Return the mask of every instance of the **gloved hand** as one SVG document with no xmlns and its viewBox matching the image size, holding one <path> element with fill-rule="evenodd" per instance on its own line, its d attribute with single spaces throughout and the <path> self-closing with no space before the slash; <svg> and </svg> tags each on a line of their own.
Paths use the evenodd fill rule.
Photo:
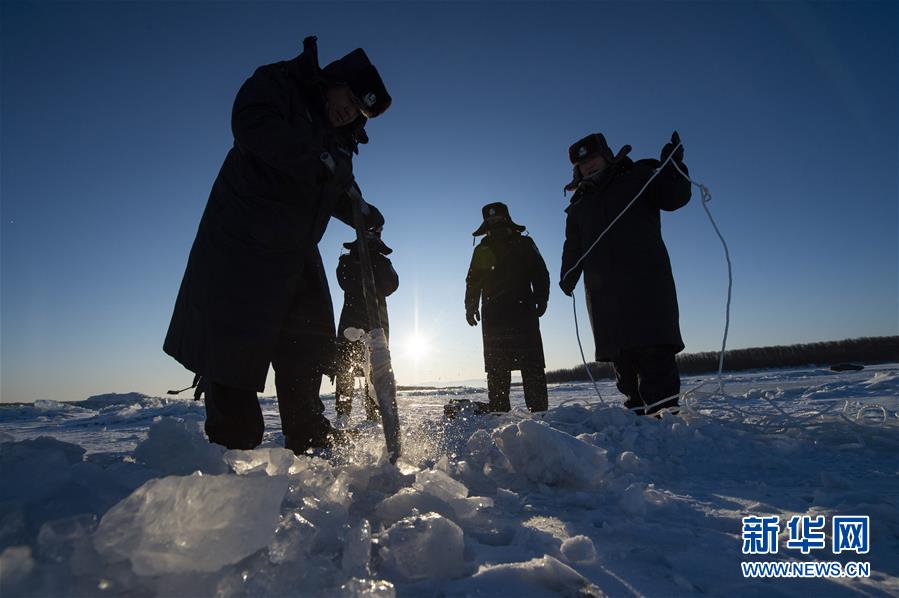
<svg viewBox="0 0 899 598">
<path fill-rule="evenodd" d="M 577 284 L 577 280 L 570 277 L 568 279 L 560 281 L 559 285 L 564 294 L 568 296 L 572 296 L 573 291 Z"/>
<path fill-rule="evenodd" d="M 478 309 L 474 309 L 466 312 L 466 317 L 467 321 L 470 326 L 476 326 L 480 318 L 480 314 Z"/>
<path fill-rule="evenodd" d="M 537 303 L 536 304 L 536 313 L 538 317 L 542 317 L 545 313 L 547 308 L 547 303 L 545 302 L 539 302 Z"/>
<path fill-rule="evenodd" d="M 671 141 L 665 145 L 661 151 L 660 157 L 660 161 L 664 162 L 679 143 L 681 142 L 677 131 L 673 131 L 671 138 Z M 684 157 L 684 148 L 682 144 L 675 153 L 673 159 L 682 162 Z"/>
</svg>

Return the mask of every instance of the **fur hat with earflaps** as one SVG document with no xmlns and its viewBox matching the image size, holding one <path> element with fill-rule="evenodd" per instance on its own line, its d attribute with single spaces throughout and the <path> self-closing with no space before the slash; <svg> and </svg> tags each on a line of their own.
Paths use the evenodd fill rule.
<svg viewBox="0 0 899 598">
<path fill-rule="evenodd" d="M 525 226 L 519 225 L 513 222 L 510 216 L 508 208 L 503 202 L 496 202 L 485 205 L 482 209 L 483 222 L 477 230 L 473 232 L 473 236 L 480 236 L 484 235 L 490 230 L 505 227 L 511 228 L 520 233 L 526 230 Z"/>
<path fill-rule="evenodd" d="M 573 166 L 573 180 L 564 187 L 565 192 L 571 191 L 577 188 L 583 178 L 578 165 L 582 162 L 592 158 L 597 155 L 602 156 L 608 164 L 615 164 L 623 160 L 632 149 L 630 145 L 624 145 L 617 154 L 613 154 L 602 133 L 594 133 L 583 138 L 571 145 L 568 152 L 570 161 Z"/>
<path fill-rule="evenodd" d="M 347 84 L 361 103 L 361 111 L 368 118 L 374 118 L 384 113 L 391 104 L 392 100 L 376 68 L 371 63 L 363 49 L 357 48 L 345 56 L 327 65 L 323 70 L 326 79 L 332 83 Z"/>
</svg>

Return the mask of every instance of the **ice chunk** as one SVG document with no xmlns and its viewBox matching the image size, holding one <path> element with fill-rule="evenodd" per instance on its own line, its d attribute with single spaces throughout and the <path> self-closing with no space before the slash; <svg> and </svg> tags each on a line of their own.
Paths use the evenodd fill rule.
<svg viewBox="0 0 899 598">
<path fill-rule="evenodd" d="M 282 520 L 269 547 L 269 558 L 271 563 L 278 564 L 289 562 L 296 562 L 306 557 L 311 550 L 317 534 L 317 530 L 313 524 L 296 512 L 289 512 Z"/>
<path fill-rule="evenodd" d="M 577 535 L 563 541 L 560 549 L 562 554 L 569 562 L 576 563 L 589 563 L 594 561 L 597 555 L 593 541 L 589 537 L 582 535 Z"/>
<path fill-rule="evenodd" d="M 109 560 L 130 559 L 136 573 L 144 575 L 198 571 L 211 572 L 238 561 L 269 544 L 278 525 L 280 506 L 287 489 L 287 479 L 283 476 L 246 478 L 230 475 L 212 476 L 194 475 L 187 477 L 168 477 L 149 481 L 105 514 L 94 537 L 94 544 L 98 551 Z"/>
<path fill-rule="evenodd" d="M 44 436 L 34 439 L 0 444 L 0 469 L 3 473 L 3 484 L 0 484 L 0 500 L 15 498 L 23 502 L 44 498 L 68 482 L 71 476 L 69 470 L 71 465 L 82 462 L 85 448 Z"/>
<path fill-rule="evenodd" d="M 434 512 L 451 519 L 458 521 L 475 516 L 480 510 L 494 506 L 494 500 L 488 497 L 451 497 L 446 500 L 435 495 L 417 488 L 404 488 L 395 494 L 387 497 L 379 503 L 375 510 L 376 514 L 384 523 L 389 524 L 416 513 Z"/>
<path fill-rule="evenodd" d="M 631 473 L 636 473 L 640 466 L 640 459 L 633 451 L 623 451 L 618 458 L 618 465 L 622 472 Z"/>
<path fill-rule="evenodd" d="M 77 544 L 84 542 L 97 527 L 97 517 L 92 514 L 82 514 L 77 516 L 50 521 L 43 524 L 37 536 L 38 549 L 42 558 L 57 562 L 63 562 L 69 560 Z"/>
<path fill-rule="evenodd" d="M 346 575 L 367 575 L 371 554 L 371 527 L 368 519 L 364 519 L 349 529 L 346 535 L 342 558 L 342 569 Z"/>
<path fill-rule="evenodd" d="M 416 512 L 420 513 L 431 512 L 438 513 L 446 517 L 452 517 L 455 513 L 454 509 L 445 501 L 414 488 L 403 488 L 397 493 L 387 497 L 378 504 L 375 510 L 376 515 L 386 524 L 392 524 Z"/>
<path fill-rule="evenodd" d="M 597 484 L 607 469 L 606 451 L 547 425 L 527 419 L 517 423 L 508 425 L 493 433 L 494 440 L 502 453 L 508 460 L 514 471 L 525 476 L 532 481 L 552 486 L 589 487 Z"/>
<path fill-rule="evenodd" d="M 496 518 L 484 518 L 465 522 L 464 531 L 467 539 L 471 537 L 481 544 L 489 546 L 506 546 L 512 543 L 520 529 L 520 523 L 514 519 Z"/>
<path fill-rule="evenodd" d="M 353 327 L 349 327 L 344 330 L 344 337 L 351 342 L 355 342 L 361 340 L 364 335 L 365 335 L 365 331 L 361 329 Z"/>
<path fill-rule="evenodd" d="M 251 450 L 229 450 L 224 455 L 224 459 L 238 475 L 243 475 L 258 471 L 263 471 L 268 475 L 293 475 L 305 468 L 305 461 L 299 459 L 289 449 L 277 448 L 263 448 Z"/>
<path fill-rule="evenodd" d="M 456 474 L 461 482 L 468 488 L 470 494 L 495 494 L 497 488 L 496 482 L 484 473 L 484 465 L 467 460 L 459 460 L 456 465 Z"/>
<path fill-rule="evenodd" d="M 473 459 L 477 461 L 482 462 L 486 460 L 495 447 L 492 439 L 486 430 L 480 429 L 472 434 L 467 443 L 467 449 Z"/>
<path fill-rule="evenodd" d="M 442 471 L 435 469 L 419 471 L 416 475 L 415 487 L 426 493 L 448 502 L 457 499 L 465 499 L 469 494 L 467 486 L 455 480 L 447 474 Z"/>
<path fill-rule="evenodd" d="M 0 548 L 17 544 L 28 544 L 35 548 L 36 537 L 42 525 L 46 522 L 84 514 L 102 514 L 130 493 L 136 485 L 128 486 L 130 480 L 117 475 L 121 467 L 102 468 L 92 462 L 82 461 L 85 448 L 46 437 L 0 445 Z"/>
<path fill-rule="evenodd" d="M 27 546 L 16 546 L 5 549 L 0 555 L 0 595 L 7 596 L 22 592 L 27 581 L 35 566 L 31 553 L 31 548 Z"/>
<path fill-rule="evenodd" d="M 494 506 L 494 501 L 491 497 L 475 496 L 477 497 L 458 498 L 452 499 L 449 503 L 458 519 L 467 519 L 475 516 L 480 511 Z"/>
<path fill-rule="evenodd" d="M 227 468 L 222 460 L 223 448 L 208 441 L 201 431 L 197 422 L 189 422 L 177 418 L 165 417 L 157 420 L 150 426 L 147 438 L 136 447 L 134 453 L 135 460 L 152 468 L 164 475 L 187 475 L 196 471 L 214 474 L 225 473 Z"/>
<path fill-rule="evenodd" d="M 601 596 L 605 594 L 575 570 L 549 555 L 525 562 L 482 566 L 466 585 L 471 589 L 466 594 L 473 595 L 490 595 L 521 596 L 549 594 L 569 596 Z"/>
<path fill-rule="evenodd" d="M 464 543 L 462 530 L 455 523 L 436 513 L 428 513 L 424 515 L 409 517 L 399 521 L 387 530 L 381 537 L 382 548 L 380 552 L 383 570 L 397 579 L 407 582 L 453 578 L 462 574 L 465 567 L 463 556 Z"/>
<path fill-rule="evenodd" d="M 313 525 L 317 532 L 313 541 L 312 552 L 336 553 L 340 550 L 353 496 L 347 489 L 346 481 L 341 473 L 336 479 L 328 473 L 306 478 L 303 483 L 309 485 L 293 487 L 288 502 L 297 505 L 299 514 Z M 290 478 L 292 486 L 301 476 Z M 311 471 L 303 471 L 303 477 Z M 330 483 L 330 488 L 326 487 L 326 483 Z"/>
</svg>

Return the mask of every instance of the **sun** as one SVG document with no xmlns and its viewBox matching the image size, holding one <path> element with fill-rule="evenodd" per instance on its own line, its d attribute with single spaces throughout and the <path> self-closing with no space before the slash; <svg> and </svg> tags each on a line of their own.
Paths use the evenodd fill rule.
<svg viewBox="0 0 899 598">
<path fill-rule="evenodd" d="M 427 338 L 423 335 L 419 333 L 415 333 L 407 339 L 404 344 L 405 354 L 412 359 L 418 361 L 424 358 L 429 352 L 430 348 L 430 344 Z"/>
</svg>

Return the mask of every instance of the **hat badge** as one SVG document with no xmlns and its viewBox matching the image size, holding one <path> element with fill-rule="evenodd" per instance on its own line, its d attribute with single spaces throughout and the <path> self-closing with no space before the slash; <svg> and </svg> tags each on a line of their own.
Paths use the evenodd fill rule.
<svg viewBox="0 0 899 598">
<path fill-rule="evenodd" d="M 364 96 L 363 100 L 366 106 L 370 107 L 374 106 L 377 100 L 376 93 L 370 92 Z"/>
<path fill-rule="evenodd" d="M 494 216 L 496 214 L 496 210 L 493 208 L 492 207 L 489 211 L 489 215 L 492 216 Z"/>
<path fill-rule="evenodd" d="M 587 152 L 587 150 L 586 146 L 581 146 L 578 151 L 578 156 L 581 157 L 586 156 Z"/>
</svg>

